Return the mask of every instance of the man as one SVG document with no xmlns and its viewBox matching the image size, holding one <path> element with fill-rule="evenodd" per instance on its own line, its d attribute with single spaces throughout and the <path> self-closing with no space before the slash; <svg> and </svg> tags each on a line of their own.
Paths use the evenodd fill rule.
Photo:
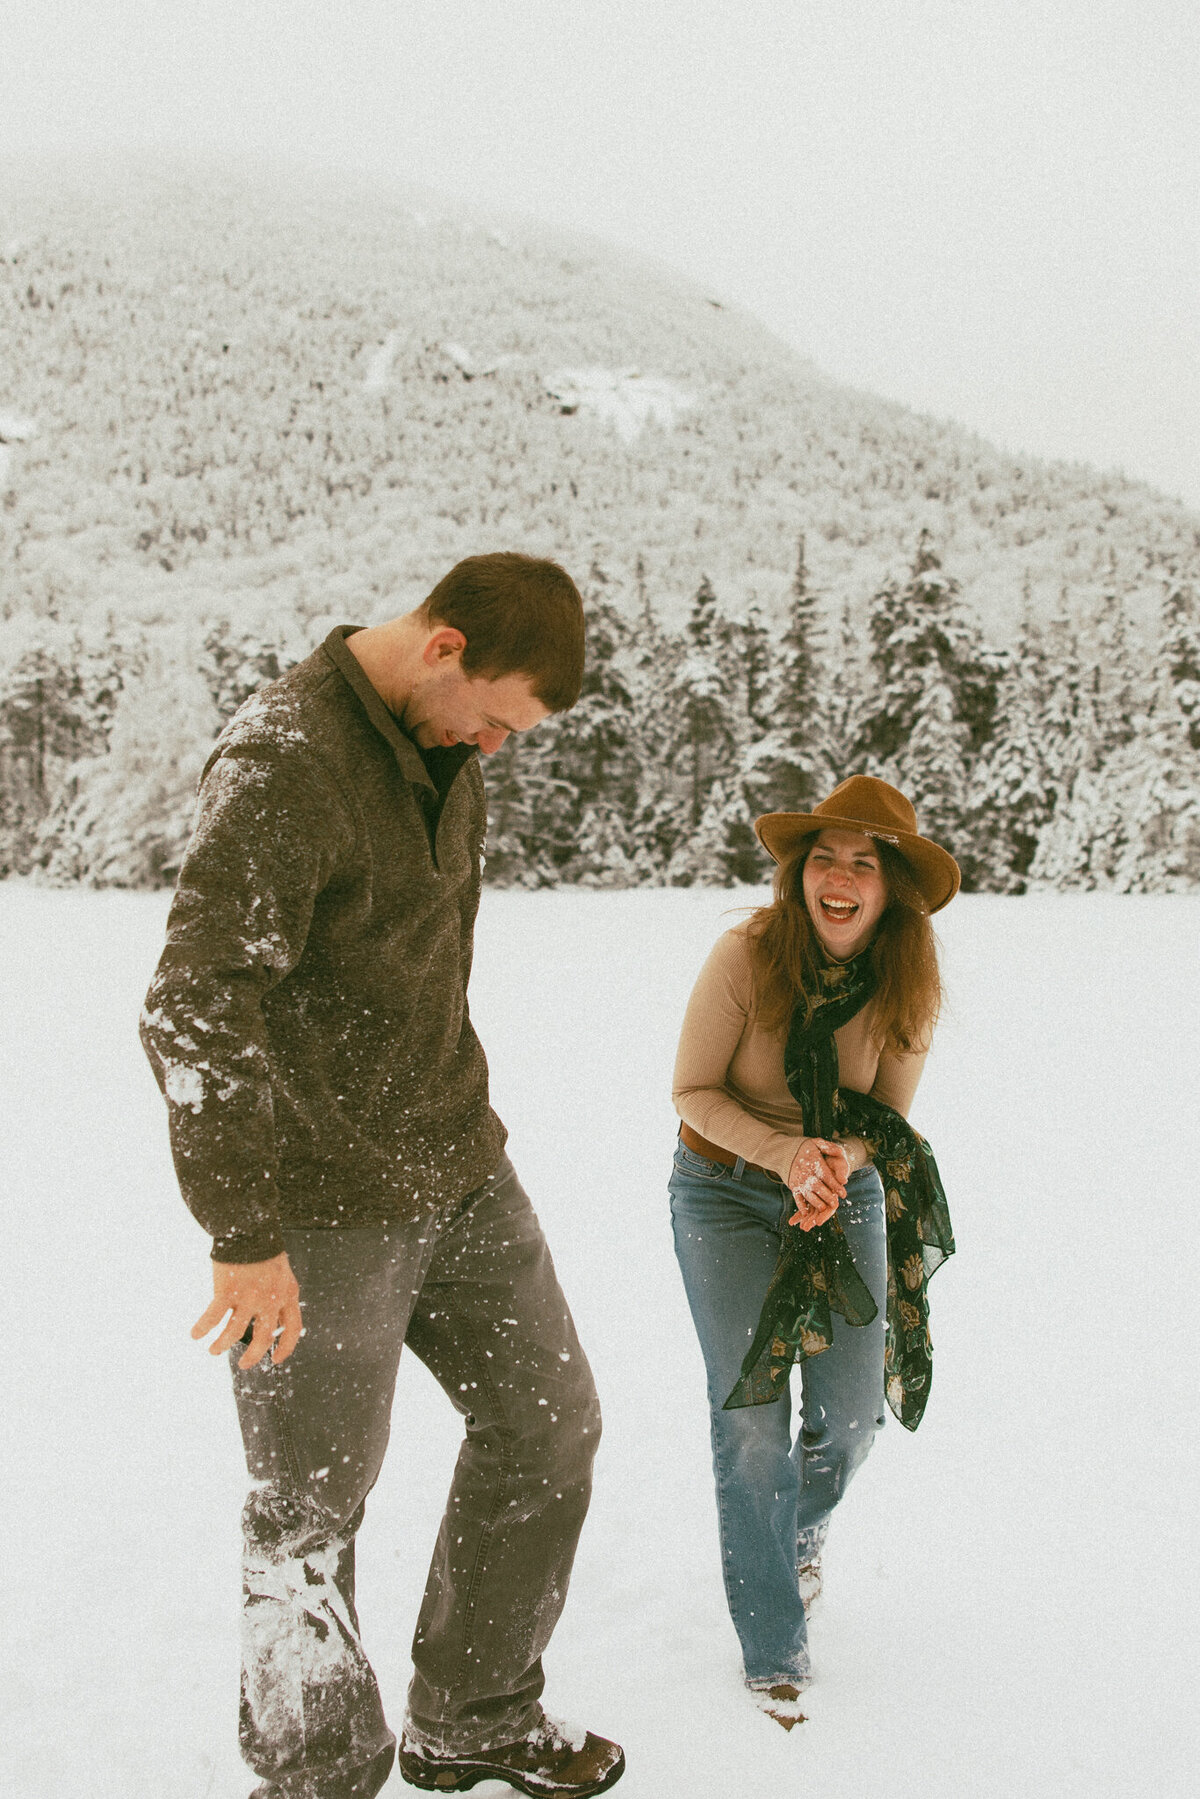
<svg viewBox="0 0 1200 1799">
<path fill-rule="evenodd" d="M 354 1594 L 354 1537 L 384 1456 L 399 1352 L 407 1341 L 465 1417 L 465 1434 L 418 1621 L 400 1767 L 413 1784 L 450 1792 L 494 1776 L 530 1794 L 592 1795 L 614 1784 L 625 1766 L 617 1744 L 553 1724 L 541 1710 L 541 1655 L 560 1612 L 588 1499 L 600 1424 L 594 1386 L 534 1213 L 504 1152 L 505 1129 L 489 1107 L 486 1064 L 466 1002 L 486 818 L 479 758 L 579 697 L 584 626 L 578 591 L 559 565 L 507 552 L 460 562 L 416 611 L 374 628 L 339 627 L 311 657 L 249 699 L 222 732 L 201 781 L 197 816 L 142 1020 L 142 1038 L 168 1102 L 174 1160 L 186 1203 L 213 1238 L 214 1297 L 192 1335 L 220 1328 L 211 1352 L 229 1351 L 252 1488 L 245 1508 L 242 1751 L 262 1780 L 255 1799 L 370 1799 L 388 1779 L 396 1747 L 360 1637 Z"/>
</svg>

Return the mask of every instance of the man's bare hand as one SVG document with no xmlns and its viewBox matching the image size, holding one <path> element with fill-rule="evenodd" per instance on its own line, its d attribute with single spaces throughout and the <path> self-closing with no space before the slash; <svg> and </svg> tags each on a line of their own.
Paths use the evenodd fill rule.
<svg viewBox="0 0 1200 1799">
<path fill-rule="evenodd" d="M 304 1328 L 299 1303 L 299 1287 L 285 1252 L 268 1261 L 248 1264 L 213 1263 L 214 1299 L 190 1331 L 194 1340 L 202 1338 L 228 1316 L 228 1321 L 209 1347 L 212 1355 L 222 1354 L 243 1336 L 248 1326 L 253 1325 L 252 1338 L 237 1366 L 243 1370 L 257 1365 L 270 1349 L 272 1362 L 279 1365 L 293 1352 Z"/>
</svg>

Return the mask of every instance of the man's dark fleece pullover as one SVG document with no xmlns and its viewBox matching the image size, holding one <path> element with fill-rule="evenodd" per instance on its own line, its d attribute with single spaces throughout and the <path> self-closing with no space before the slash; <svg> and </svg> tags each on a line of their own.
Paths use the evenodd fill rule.
<svg viewBox="0 0 1200 1799">
<path fill-rule="evenodd" d="M 196 820 L 169 917 L 167 939 L 140 1022 L 143 1043 L 167 1100 L 175 1165 L 185 1201 L 214 1240 L 213 1257 L 230 1262 L 264 1261 L 284 1249 L 280 1226 L 342 1226 L 412 1219 L 481 1185 L 499 1160 L 507 1133 L 489 1105 L 486 1059 L 469 1020 L 466 996 L 487 816 L 477 752 L 465 748 L 442 803 L 424 762 L 344 644 L 354 627 L 339 627 L 312 656 L 247 701 L 224 729 L 203 774 Z"/>
</svg>

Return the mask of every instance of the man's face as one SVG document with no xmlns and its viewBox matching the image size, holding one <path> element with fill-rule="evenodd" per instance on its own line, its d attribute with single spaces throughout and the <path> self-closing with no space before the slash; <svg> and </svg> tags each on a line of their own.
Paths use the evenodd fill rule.
<svg viewBox="0 0 1200 1799">
<path fill-rule="evenodd" d="M 402 725 L 421 748 L 447 747 L 457 743 L 477 745 L 482 755 L 490 755 L 500 748 L 510 733 L 526 731 L 547 717 L 550 709 L 534 694 L 528 678 L 518 673 L 492 679 L 484 675 L 469 677 L 461 670 L 461 652 L 439 656 L 427 663 L 428 672 L 411 693 L 400 716 Z"/>
</svg>

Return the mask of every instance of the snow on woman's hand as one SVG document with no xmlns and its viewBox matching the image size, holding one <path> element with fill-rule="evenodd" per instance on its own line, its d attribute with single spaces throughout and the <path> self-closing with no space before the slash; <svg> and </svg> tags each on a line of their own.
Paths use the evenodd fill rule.
<svg viewBox="0 0 1200 1799">
<path fill-rule="evenodd" d="M 796 1201 L 796 1211 L 788 1222 L 810 1230 L 825 1222 L 832 1216 L 845 1193 L 849 1170 L 848 1159 L 840 1144 L 821 1138 L 805 1138 L 796 1153 L 789 1172 L 788 1184 Z"/>
</svg>

